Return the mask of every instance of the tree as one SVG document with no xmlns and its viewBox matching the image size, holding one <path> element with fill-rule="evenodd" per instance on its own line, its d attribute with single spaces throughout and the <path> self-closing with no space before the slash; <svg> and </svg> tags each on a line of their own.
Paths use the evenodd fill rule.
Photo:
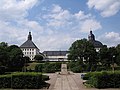
<svg viewBox="0 0 120 90">
<path fill-rule="evenodd" d="M 1 42 L 0 45 L 0 66 L 4 67 L 2 66 L 9 67 L 7 68 L 11 71 L 17 70 L 21 70 L 24 65 L 25 61 L 23 58 L 23 54 L 20 48 L 16 45 L 14 45 L 8 46 L 8 44 L 4 42 Z"/>
<path fill-rule="evenodd" d="M 7 43 L 3 42 L 1 42 L 0 45 L 0 65 L 2 66 L 6 66 L 7 61 L 8 63 L 9 56 L 7 51 L 8 45 Z"/>
<path fill-rule="evenodd" d="M 43 56 L 41 55 L 35 55 L 34 59 L 38 62 L 41 62 L 43 60 Z"/>
<path fill-rule="evenodd" d="M 106 69 L 111 67 L 111 64 L 113 69 L 114 69 L 114 64 L 116 63 L 117 51 L 115 47 L 113 47 L 107 48 L 107 46 L 103 46 L 100 50 L 99 52 L 100 62 L 102 65 L 102 66 L 106 68 Z"/>
<path fill-rule="evenodd" d="M 9 61 L 8 66 L 11 70 L 15 71 L 13 70 L 21 70 L 24 65 L 25 62 L 23 58 L 23 54 L 21 50 L 18 46 L 14 45 L 12 45 L 8 47 L 8 51 L 10 59 L 9 57 Z"/>
<path fill-rule="evenodd" d="M 95 49 L 93 44 L 90 42 L 86 40 L 88 39 L 80 39 L 82 40 L 78 40 L 73 43 L 69 49 L 69 51 L 68 60 L 77 61 L 79 60 L 81 63 L 81 65 L 84 63 L 90 66 L 89 67 L 88 66 L 89 70 L 91 70 L 91 66 L 95 66 L 97 63 L 96 57 L 97 59 L 96 55 L 97 57 L 97 53 Z"/>
<path fill-rule="evenodd" d="M 118 56 L 117 54 L 116 60 L 116 64 L 119 65 L 120 65 L 120 44 L 118 44 L 116 48 L 117 52 Z"/>
<path fill-rule="evenodd" d="M 110 64 L 108 56 L 109 58 L 109 48 L 108 50 L 107 46 L 103 46 L 100 50 L 99 53 L 99 57 L 100 63 L 101 63 L 103 67 L 110 67 Z"/>
<path fill-rule="evenodd" d="M 25 62 L 25 63 L 29 63 L 30 62 L 30 58 L 28 56 L 24 56 L 23 59 Z"/>
</svg>

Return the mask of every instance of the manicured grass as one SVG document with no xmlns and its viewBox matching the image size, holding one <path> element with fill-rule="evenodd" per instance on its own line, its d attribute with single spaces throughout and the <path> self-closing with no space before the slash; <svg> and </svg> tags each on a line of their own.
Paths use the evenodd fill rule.
<svg viewBox="0 0 120 90">
<path fill-rule="evenodd" d="M 35 66 L 41 63 L 32 62 L 34 63 L 28 63 L 29 66 L 27 66 L 27 70 L 31 70 L 29 69 L 34 70 L 35 70 Z"/>
</svg>

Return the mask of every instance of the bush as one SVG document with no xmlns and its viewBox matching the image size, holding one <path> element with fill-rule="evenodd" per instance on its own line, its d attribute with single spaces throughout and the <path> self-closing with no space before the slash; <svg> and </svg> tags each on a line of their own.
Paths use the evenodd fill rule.
<svg viewBox="0 0 120 90">
<path fill-rule="evenodd" d="M 44 81 L 46 81 L 50 79 L 49 76 L 45 75 L 42 75 L 43 82 Z"/>
<path fill-rule="evenodd" d="M 68 66 L 70 70 L 76 73 L 84 72 L 83 71 L 83 65 L 80 64 L 80 61 L 72 61 L 68 63 Z"/>
<path fill-rule="evenodd" d="M 6 67 L 4 66 L 0 66 L 0 74 L 4 74 L 5 72 Z"/>
<path fill-rule="evenodd" d="M 0 75 L 0 88 L 10 88 L 11 86 L 11 75 Z"/>
<path fill-rule="evenodd" d="M 83 80 L 88 80 L 93 76 L 97 74 L 100 74 L 102 72 L 88 72 L 88 73 L 84 75 Z"/>
<path fill-rule="evenodd" d="M 120 88 L 120 71 L 118 72 L 116 71 L 115 73 L 109 72 L 103 72 L 89 73 L 85 75 L 84 79 L 87 79 L 88 80 L 87 83 L 96 88 Z"/>
<path fill-rule="evenodd" d="M 71 71 L 76 72 L 74 73 L 78 73 L 82 72 L 82 68 L 80 66 L 76 66 L 72 68 L 71 67 Z"/>
<path fill-rule="evenodd" d="M 22 73 L 16 73 L 5 75 L 1 75 L 0 78 L 0 88 L 7 88 L 22 89 L 35 89 L 42 88 L 45 83 L 44 81 L 49 79 L 49 77 L 47 76 L 45 76 L 40 73 L 26 72 L 27 73 L 20 72 Z"/>
<path fill-rule="evenodd" d="M 35 66 L 35 71 L 38 72 L 52 73 L 56 72 L 61 70 L 61 63 L 59 62 L 53 62 L 51 63 L 47 62 L 45 63 L 39 64 Z"/>
</svg>

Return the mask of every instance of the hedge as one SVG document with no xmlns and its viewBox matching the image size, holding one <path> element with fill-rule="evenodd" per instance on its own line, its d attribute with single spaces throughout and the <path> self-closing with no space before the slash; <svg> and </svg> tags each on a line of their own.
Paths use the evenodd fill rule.
<svg viewBox="0 0 120 90">
<path fill-rule="evenodd" d="M 55 62 L 51 63 L 47 62 L 46 63 L 42 63 L 35 66 L 35 71 L 38 72 L 52 73 L 56 72 L 61 70 L 61 62 Z"/>
<path fill-rule="evenodd" d="M 41 73 L 29 72 L 25 72 L 17 73 L 19 72 L 15 73 L 14 73 L 6 75 L 0 75 L 0 88 L 7 88 L 22 89 L 38 89 L 43 87 L 45 83 L 46 82 L 44 81 L 49 79 L 49 77 L 41 74 Z"/>
<path fill-rule="evenodd" d="M 98 72 L 94 73 L 96 72 L 92 73 L 89 73 L 84 76 L 88 78 L 83 78 L 88 80 L 86 81 L 88 82 L 85 82 L 96 88 L 120 88 L 120 71 L 118 72 L 113 72 L 115 73 L 109 72 Z"/>
</svg>

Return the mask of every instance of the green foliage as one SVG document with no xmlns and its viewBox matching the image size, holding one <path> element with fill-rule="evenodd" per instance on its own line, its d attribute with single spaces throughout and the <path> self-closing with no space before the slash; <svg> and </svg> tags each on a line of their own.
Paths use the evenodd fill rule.
<svg viewBox="0 0 120 90">
<path fill-rule="evenodd" d="M 5 74 L 5 71 L 6 67 L 4 66 L 0 66 L 0 74 Z"/>
<path fill-rule="evenodd" d="M 61 67 L 61 63 L 59 62 L 55 62 L 51 63 L 48 62 L 44 63 L 43 63 L 36 65 L 35 70 L 36 72 L 40 72 L 51 73 L 55 72 L 60 71 Z"/>
<path fill-rule="evenodd" d="M 68 63 L 68 66 L 70 70 L 76 73 L 79 73 L 83 71 L 83 66 L 82 62 L 78 61 L 72 61 Z"/>
<path fill-rule="evenodd" d="M 100 72 L 88 73 L 85 75 L 83 79 L 87 80 L 87 83 L 96 88 L 120 88 L 120 71 L 118 72 L 117 70 L 115 73 L 111 72 Z"/>
<path fill-rule="evenodd" d="M 117 65 L 116 60 L 117 56 L 118 58 L 118 53 L 116 48 L 114 47 L 106 48 L 108 47 L 104 46 L 100 49 L 99 53 L 100 63 L 101 63 L 103 67 L 108 68 L 110 68 L 112 64 L 113 66 L 116 62 Z"/>
<path fill-rule="evenodd" d="M 3 66 L 8 67 L 8 71 L 17 71 L 15 70 L 21 71 L 23 66 L 24 66 L 25 60 L 24 62 L 23 55 L 23 54 L 21 50 L 18 46 L 14 45 L 8 46 L 7 43 L 3 42 L 1 43 L 0 44 L 0 66 Z"/>
<path fill-rule="evenodd" d="M 116 48 L 117 52 L 118 56 L 117 54 L 116 61 L 117 65 L 119 65 L 120 67 L 120 44 L 118 44 Z"/>
<path fill-rule="evenodd" d="M 97 65 L 98 61 L 97 60 L 97 53 L 95 49 L 93 44 L 85 39 L 80 39 L 82 40 L 78 40 L 73 43 L 69 49 L 69 51 L 68 60 L 73 61 L 80 61 L 80 63 L 77 67 L 76 64 L 74 68 L 72 68 L 70 69 L 76 72 L 79 72 L 77 71 L 81 72 L 83 70 L 83 66 L 89 65 L 89 72 L 91 70 L 95 70 L 92 68 L 95 68 L 91 66 L 96 65 Z M 85 68 L 84 70 L 86 71 Z"/>
<path fill-rule="evenodd" d="M 0 75 L 0 88 L 8 88 L 23 89 L 37 89 L 43 87 L 45 83 L 44 81 L 49 79 L 49 77 L 41 74 L 42 73 L 37 73 L 33 72 L 35 73 L 31 72 L 33 73 L 29 72 L 25 73 L 21 72 L 22 73 L 16 73 L 5 75 Z"/>
<path fill-rule="evenodd" d="M 34 59 L 36 60 L 34 61 L 41 62 L 42 62 L 43 58 L 43 56 L 41 55 L 35 55 Z"/>
</svg>

